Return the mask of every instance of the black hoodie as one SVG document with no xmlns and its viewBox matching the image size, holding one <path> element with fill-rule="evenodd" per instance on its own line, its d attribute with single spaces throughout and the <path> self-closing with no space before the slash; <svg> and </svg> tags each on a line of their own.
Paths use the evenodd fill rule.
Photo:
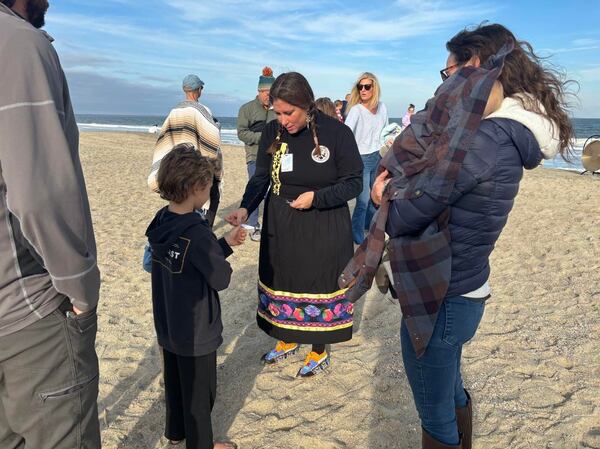
<svg viewBox="0 0 600 449">
<path fill-rule="evenodd" d="M 223 238 L 217 240 L 205 220 L 197 213 L 178 214 L 170 212 L 166 206 L 158 212 L 146 231 L 146 235 L 152 248 L 152 295 L 155 326 L 159 344 L 168 351 L 183 356 L 200 356 L 208 354 L 216 350 L 222 342 L 222 324 L 219 297 L 217 292 L 228 287 L 232 272 L 230 264 L 225 260 L 233 251 Z"/>
</svg>

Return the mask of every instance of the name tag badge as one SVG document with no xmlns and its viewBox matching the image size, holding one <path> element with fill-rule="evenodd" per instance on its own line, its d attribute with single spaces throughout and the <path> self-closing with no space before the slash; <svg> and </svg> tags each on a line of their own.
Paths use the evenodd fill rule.
<svg viewBox="0 0 600 449">
<path fill-rule="evenodd" d="M 281 172 L 292 172 L 293 170 L 293 154 L 291 154 L 287 153 L 287 154 L 282 155 L 281 166 Z"/>
</svg>

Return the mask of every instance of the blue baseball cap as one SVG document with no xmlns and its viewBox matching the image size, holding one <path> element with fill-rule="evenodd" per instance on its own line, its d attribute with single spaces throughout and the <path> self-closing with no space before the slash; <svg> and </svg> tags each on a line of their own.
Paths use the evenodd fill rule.
<svg viewBox="0 0 600 449">
<path fill-rule="evenodd" d="M 194 91 L 200 89 L 202 89 L 204 85 L 204 82 L 197 76 L 193 74 L 188 74 L 183 80 L 182 86 L 184 91 Z"/>
</svg>

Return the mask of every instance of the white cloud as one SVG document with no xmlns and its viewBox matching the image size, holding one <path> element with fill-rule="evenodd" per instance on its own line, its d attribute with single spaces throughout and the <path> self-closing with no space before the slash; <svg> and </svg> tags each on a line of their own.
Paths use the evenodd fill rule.
<svg viewBox="0 0 600 449">
<path fill-rule="evenodd" d="M 222 35 L 229 34 L 245 40 L 262 36 L 285 41 L 343 43 L 370 42 L 387 42 L 422 35 L 473 20 L 493 14 L 498 8 L 489 3 L 475 2 L 465 3 L 459 6 L 454 3 L 434 1 L 398 1 L 385 7 L 370 7 L 368 3 L 352 4 L 345 4 L 334 2 L 334 7 L 324 8 L 333 2 L 255 2 L 227 0 L 209 5 L 192 0 L 165 0 L 167 4 L 182 11 L 186 20 L 193 23 L 202 24 L 213 21 L 218 21 L 217 32 Z"/>
<path fill-rule="evenodd" d="M 581 38 L 573 40 L 572 44 L 575 46 L 580 47 L 590 47 L 595 46 L 596 48 L 600 45 L 600 41 L 599 39 L 587 38 Z"/>
<path fill-rule="evenodd" d="M 589 82 L 600 82 L 600 65 L 596 65 L 582 69 L 581 69 L 576 72 L 580 81 Z M 600 105 L 597 106 L 600 107 Z M 599 113 L 600 116 L 600 110 Z"/>
</svg>

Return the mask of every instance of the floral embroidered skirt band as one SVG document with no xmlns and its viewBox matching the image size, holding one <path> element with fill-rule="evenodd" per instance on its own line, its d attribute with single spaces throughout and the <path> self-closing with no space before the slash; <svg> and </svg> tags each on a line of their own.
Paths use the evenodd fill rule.
<svg viewBox="0 0 600 449">
<path fill-rule="evenodd" d="M 353 254 L 350 214 L 347 206 L 324 210 L 310 209 L 301 211 L 291 208 L 287 202 L 277 195 L 270 195 L 266 202 L 260 249 L 257 321 L 260 328 L 272 337 L 289 343 L 328 344 L 351 340 L 352 334 L 353 304 L 346 299 L 345 290 L 338 290 L 337 278 Z"/>
<path fill-rule="evenodd" d="M 259 283 L 259 303 L 257 313 L 257 320 L 259 325 L 266 333 L 275 338 L 288 342 L 319 344 L 335 343 L 349 340 L 352 336 L 353 314 L 353 304 L 346 300 L 344 289 L 327 295 L 294 294 L 288 292 L 274 291 Z"/>
</svg>

